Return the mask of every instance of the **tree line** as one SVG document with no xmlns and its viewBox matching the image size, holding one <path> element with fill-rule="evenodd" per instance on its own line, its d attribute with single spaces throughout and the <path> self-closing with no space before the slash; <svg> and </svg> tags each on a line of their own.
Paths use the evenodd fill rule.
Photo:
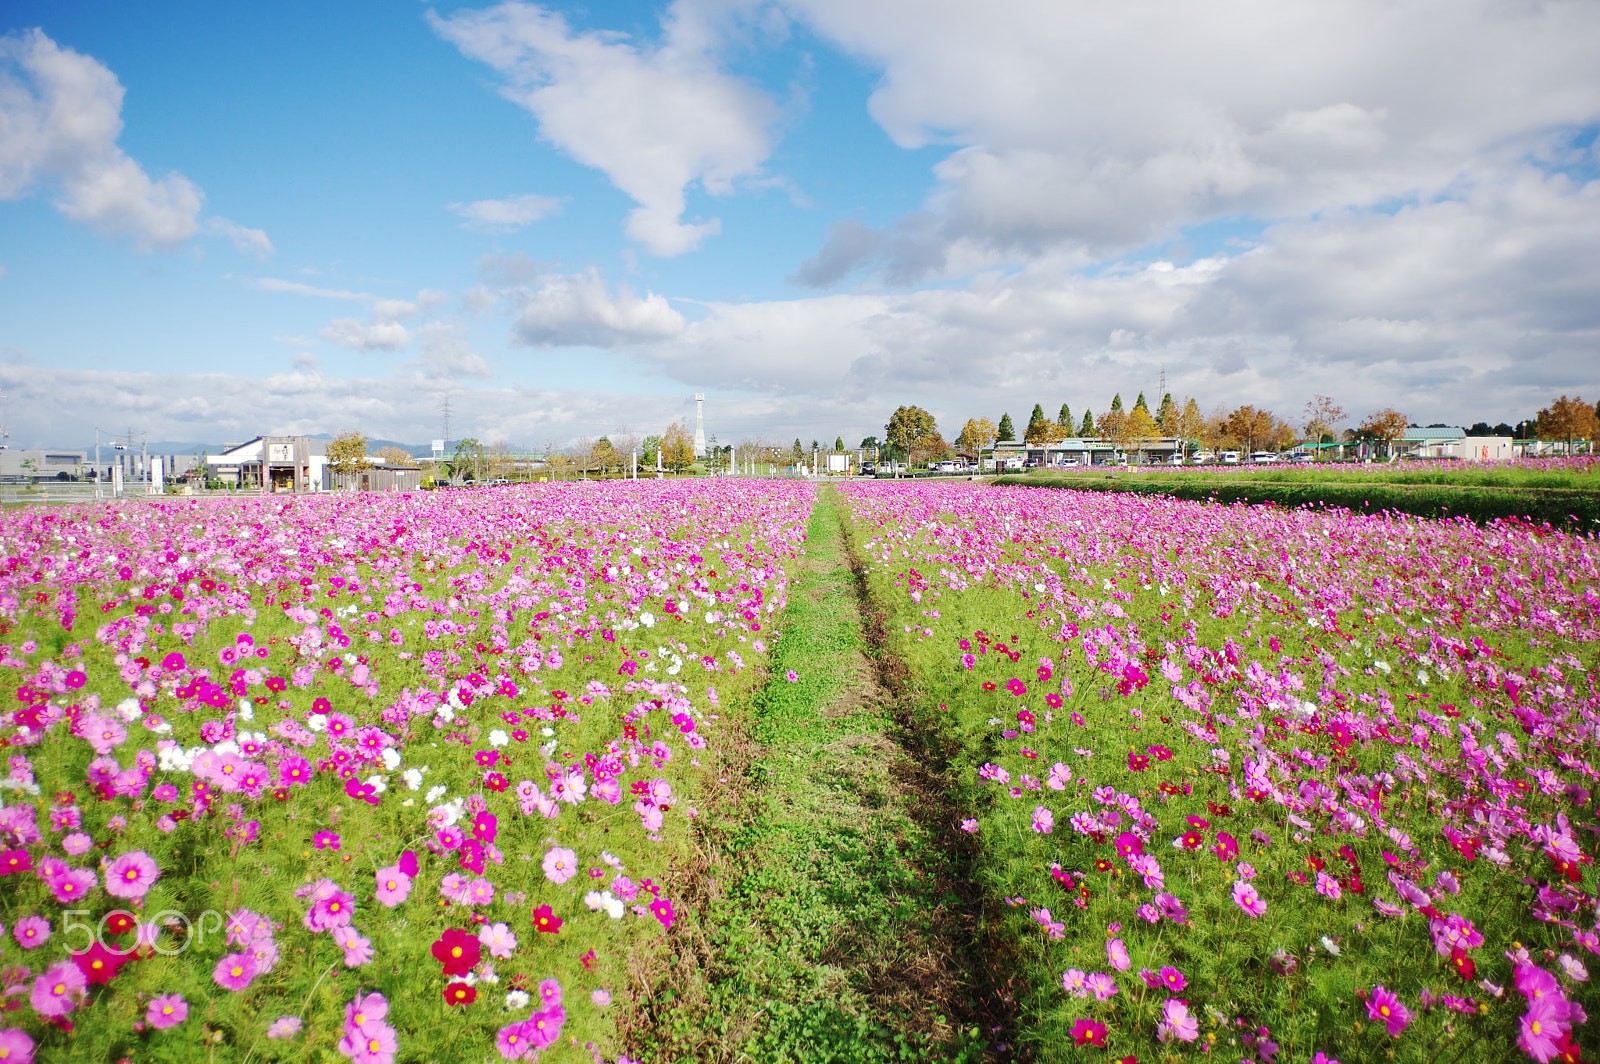
<svg viewBox="0 0 1600 1064">
<path fill-rule="evenodd" d="M 1065 402 L 1052 420 L 1036 402 L 1019 439 L 1011 413 L 1002 413 L 997 423 L 986 417 L 968 418 L 952 443 L 944 439 L 932 414 L 920 406 L 904 405 L 896 410 L 885 427 L 885 437 L 894 456 L 916 462 L 934 461 L 961 452 L 971 454 L 1005 444 L 1045 447 L 1072 438 L 1103 440 L 1120 450 L 1142 449 L 1155 439 L 1178 439 L 1186 450 L 1196 444 L 1212 450 L 1281 451 L 1296 443 L 1329 444 L 1371 442 L 1388 448 L 1417 426 L 1394 406 L 1375 410 L 1356 425 L 1339 430 L 1349 420 L 1346 411 L 1330 396 L 1315 394 L 1292 420 L 1249 403 L 1230 408 L 1223 403 L 1204 414 L 1193 396 L 1176 399 L 1166 392 L 1153 413 L 1142 393 L 1126 408 L 1119 392 L 1100 416 L 1085 408 L 1080 419 Z M 1464 432 L 1471 435 L 1566 441 L 1570 452 L 1573 441 L 1600 437 L 1600 405 L 1564 395 L 1516 427 L 1478 422 Z"/>
</svg>

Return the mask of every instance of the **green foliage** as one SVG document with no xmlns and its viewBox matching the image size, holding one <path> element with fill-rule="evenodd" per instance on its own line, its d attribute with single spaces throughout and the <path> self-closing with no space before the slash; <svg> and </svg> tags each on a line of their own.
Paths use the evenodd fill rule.
<svg viewBox="0 0 1600 1064">
<path fill-rule="evenodd" d="M 1106 477 L 1087 471 L 1079 475 L 1053 473 L 1003 477 L 997 483 L 1101 492 L 1125 492 L 1221 503 L 1251 503 L 1295 507 L 1341 508 L 1365 513 L 1396 512 L 1429 518 L 1463 517 L 1480 523 L 1496 519 L 1515 518 L 1590 531 L 1600 527 L 1600 490 L 1595 487 L 1541 487 L 1540 482 L 1594 481 L 1586 474 L 1529 474 L 1519 478 L 1505 471 L 1451 474 L 1368 474 L 1291 470 L 1208 475 L 1204 471 L 1140 473 L 1132 477 Z"/>
<path fill-rule="evenodd" d="M 1014 426 L 1012 421 L 1008 413 L 1004 413 L 999 421 L 997 438 L 999 442 L 1015 441 L 1016 437 Z"/>
</svg>

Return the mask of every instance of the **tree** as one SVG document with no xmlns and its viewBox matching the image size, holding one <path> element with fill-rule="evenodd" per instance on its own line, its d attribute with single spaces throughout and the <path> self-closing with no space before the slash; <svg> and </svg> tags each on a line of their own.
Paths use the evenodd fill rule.
<svg viewBox="0 0 1600 1064">
<path fill-rule="evenodd" d="M 452 479 L 468 475 L 475 481 L 481 479 L 481 470 L 484 448 L 476 438 L 467 438 L 459 441 L 454 455 L 449 464 L 450 475 Z"/>
<path fill-rule="evenodd" d="M 997 440 L 1000 442 L 1014 442 L 1016 438 L 1014 427 L 1011 419 L 1008 413 L 1004 413 L 999 423 L 997 431 L 998 433 Z"/>
<path fill-rule="evenodd" d="M 641 456 L 640 461 L 641 467 L 654 468 L 663 437 L 656 435 L 644 437 L 641 447 Z"/>
<path fill-rule="evenodd" d="M 1258 443 L 1265 446 L 1272 434 L 1275 422 L 1274 417 L 1270 411 L 1258 409 L 1250 405 L 1242 405 L 1227 415 L 1224 426 L 1227 435 L 1239 441 L 1249 451 L 1257 450 Z"/>
<path fill-rule="evenodd" d="M 1074 424 L 1070 409 L 1067 403 L 1062 403 L 1056 422 L 1061 432 L 1061 439 L 1073 435 Z"/>
<path fill-rule="evenodd" d="M 1092 438 L 1096 436 L 1097 430 L 1096 422 L 1090 410 L 1086 409 L 1078 432 L 1079 438 Z"/>
<path fill-rule="evenodd" d="M 1600 424 L 1597 424 L 1596 409 L 1590 406 L 1579 397 L 1571 398 L 1563 395 L 1549 407 L 1541 410 L 1537 416 L 1537 431 L 1540 439 L 1565 441 L 1567 454 L 1572 454 L 1572 440 L 1579 438 L 1591 438 L 1600 433 Z"/>
<path fill-rule="evenodd" d="M 393 445 L 387 445 L 378 451 L 377 458 L 383 462 L 390 464 L 408 465 L 413 463 L 412 456 L 400 447 Z"/>
<path fill-rule="evenodd" d="M 663 463 L 675 473 L 680 473 L 694 463 L 695 458 L 692 438 L 682 425 L 675 421 L 668 428 L 661 438 L 661 455 Z"/>
<path fill-rule="evenodd" d="M 1473 424 L 1470 428 L 1466 430 L 1466 435 L 1474 437 L 1487 437 L 1495 435 L 1494 431 L 1488 423 L 1481 421 Z"/>
<path fill-rule="evenodd" d="M 1129 415 L 1119 406 L 1115 406 L 1098 420 L 1098 435 L 1111 444 L 1116 451 L 1124 451 L 1131 439 Z"/>
<path fill-rule="evenodd" d="M 1409 424 L 1409 418 L 1392 408 L 1385 408 L 1374 413 L 1361 423 L 1357 431 L 1361 437 L 1384 444 L 1386 453 L 1392 454 L 1393 441 L 1403 436 Z"/>
<path fill-rule="evenodd" d="M 1030 446 L 1044 446 L 1065 438 L 1066 434 L 1058 425 L 1045 417 L 1041 406 L 1036 404 L 1023 440 Z"/>
<path fill-rule="evenodd" d="M 1110 410 L 1118 412 L 1123 411 L 1123 404 L 1119 393 L 1114 395 Z"/>
<path fill-rule="evenodd" d="M 925 461 L 929 453 L 941 453 L 947 446 L 939 435 L 935 419 L 932 414 L 920 407 L 902 405 L 894 412 L 886 426 L 885 436 L 891 446 L 905 453 L 910 461 Z"/>
<path fill-rule="evenodd" d="M 996 426 L 986 418 L 969 419 L 964 425 L 955 442 L 957 447 L 975 452 L 992 447 L 997 437 Z"/>
<path fill-rule="evenodd" d="M 1135 410 L 1143 410 L 1147 416 L 1150 413 L 1144 395 L 1141 391 L 1137 397 L 1134 407 Z"/>
<path fill-rule="evenodd" d="M 1164 394 L 1155 417 L 1156 422 L 1163 427 L 1163 432 L 1168 435 L 1174 435 L 1166 431 L 1168 420 L 1175 412 L 1173 398 L 1170 392 Z"/>
<path fill-rule="evenodd" d="M 791 454 L 792 464 L 799 465 L 804 456 L 804 451 L 800 438 L 795 438 L 792 448 Z"/>
<path fill-rule="evenodd" d="M 836 438 L 833 450 L 836 452 L 840 452 L 844 451 L 844 447 L 841 435 Z"/>
<path fill-rule="evenodd" d="M 339 434 L 328 444 L 326 453 L 329 467 L 337 476 L 350 477 L 372 467 L 366 455 L 366 437 L 357 431 L 349 430 Z"/>
<path fill-rule="evenodd" d="M 1344 421 L 1346 416 L 1345 411 L 1328 396 L 1318 394 L 1306 403 L 1302 417 L 1302 424 L 1307 439 L 1313 442 L 1320 443 L 1333 434 L 1338 425 Z"/>
<path fill-rule="evenodd" d="M 1137 443 L 1141 458 L 1146 442 L 1160 434 L 1160 428 L 1150 414 L 1146 406 L 1137 403 L 1131 412 L 1125 416 L 1126 423 L 1124 429 L 1126 437 Z"/>
<path fill-rule="evenodd" d="M 612 466 L 618 464 L 620 457 L 608 437 L 602 436 L 590 447 L 589 460 L 590 467 L 597 468 L 603 475 Z"/>
<path fill-rule="evenodd" d="M 1175 403 L 1172 407 L 1173 416 L 1170 425 L 1163 424 L 1164 433 L 1179 439 L 1181 449 L 1187 452 L 1189 441 L 1199 440 L 1205 431 L 1205 420 L 1194 398 L 1190 397 L 1184 402 L 1181 412 Z"/>
</svg>

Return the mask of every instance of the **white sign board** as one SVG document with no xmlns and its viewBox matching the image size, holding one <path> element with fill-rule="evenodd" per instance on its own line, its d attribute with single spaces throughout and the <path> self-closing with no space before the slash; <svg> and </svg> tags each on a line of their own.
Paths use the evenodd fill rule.
<svg viewBox="0 0 1600 1064">
<path fill-rule="evenodd" d="M 112 467 L 113 490 L 114 496 L 119 496 L 123 495 L 124 485 L 123 472 L 120 464 Z"/>
<path fill-rule="evenodd" d="M 444 454 L 446 440 L 440 439 L 436 439 L 431 441 L 431 449 L 433 454 L 440 455 Z"/>
<path fill-rule="evenodd" d="M 830 473 L 841 473 L 848 471 L 849 459 L 848 455 L 835 453 L 827 455 L 826 471 Z"/>
<path fill-rule="evenodd" d="M 294 444 L 282 443 L 274 443 L 269 446 L 269 461 L 276 463 L 294 463 Z"/>
<path fill-rule="evenodd" d="M 164 465 L 162 457 L 152 458 L 151 471 L 150 494 L 162 494 L 164 490 Z"/>
</svg>

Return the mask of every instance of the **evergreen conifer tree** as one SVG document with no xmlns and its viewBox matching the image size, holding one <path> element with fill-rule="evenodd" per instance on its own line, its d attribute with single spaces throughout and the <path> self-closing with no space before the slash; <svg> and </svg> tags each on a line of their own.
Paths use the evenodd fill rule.
<svg viewBox="0 0 1600 1064">
<path fill-rule="evenodd" d="M 1074 425 L 1069 405 L 1067 403 L 1063 403 L 1060 409 L 1057 420 L 1057 425 L 1065 431 L 1067 435 L 1071 435 Z"/>
<path fill-rule="evenodd" d="M 1089 409 L 1084 410 L 1083 420 L 1079 428 L 1078 436 L 1082 438 L 1091 438 L 1095 436 L 1096 432 L 1096 427 L 1094 419 Z"/>
<path fill-rule="evenodd" d="M 1000 420 L 997 431 L 997 440 L 1000 442 L 1007 442 L 1014 441 L 1016 437 L 1013 423 L 1008 413 L 1005 413 Z"/>
</svg>

